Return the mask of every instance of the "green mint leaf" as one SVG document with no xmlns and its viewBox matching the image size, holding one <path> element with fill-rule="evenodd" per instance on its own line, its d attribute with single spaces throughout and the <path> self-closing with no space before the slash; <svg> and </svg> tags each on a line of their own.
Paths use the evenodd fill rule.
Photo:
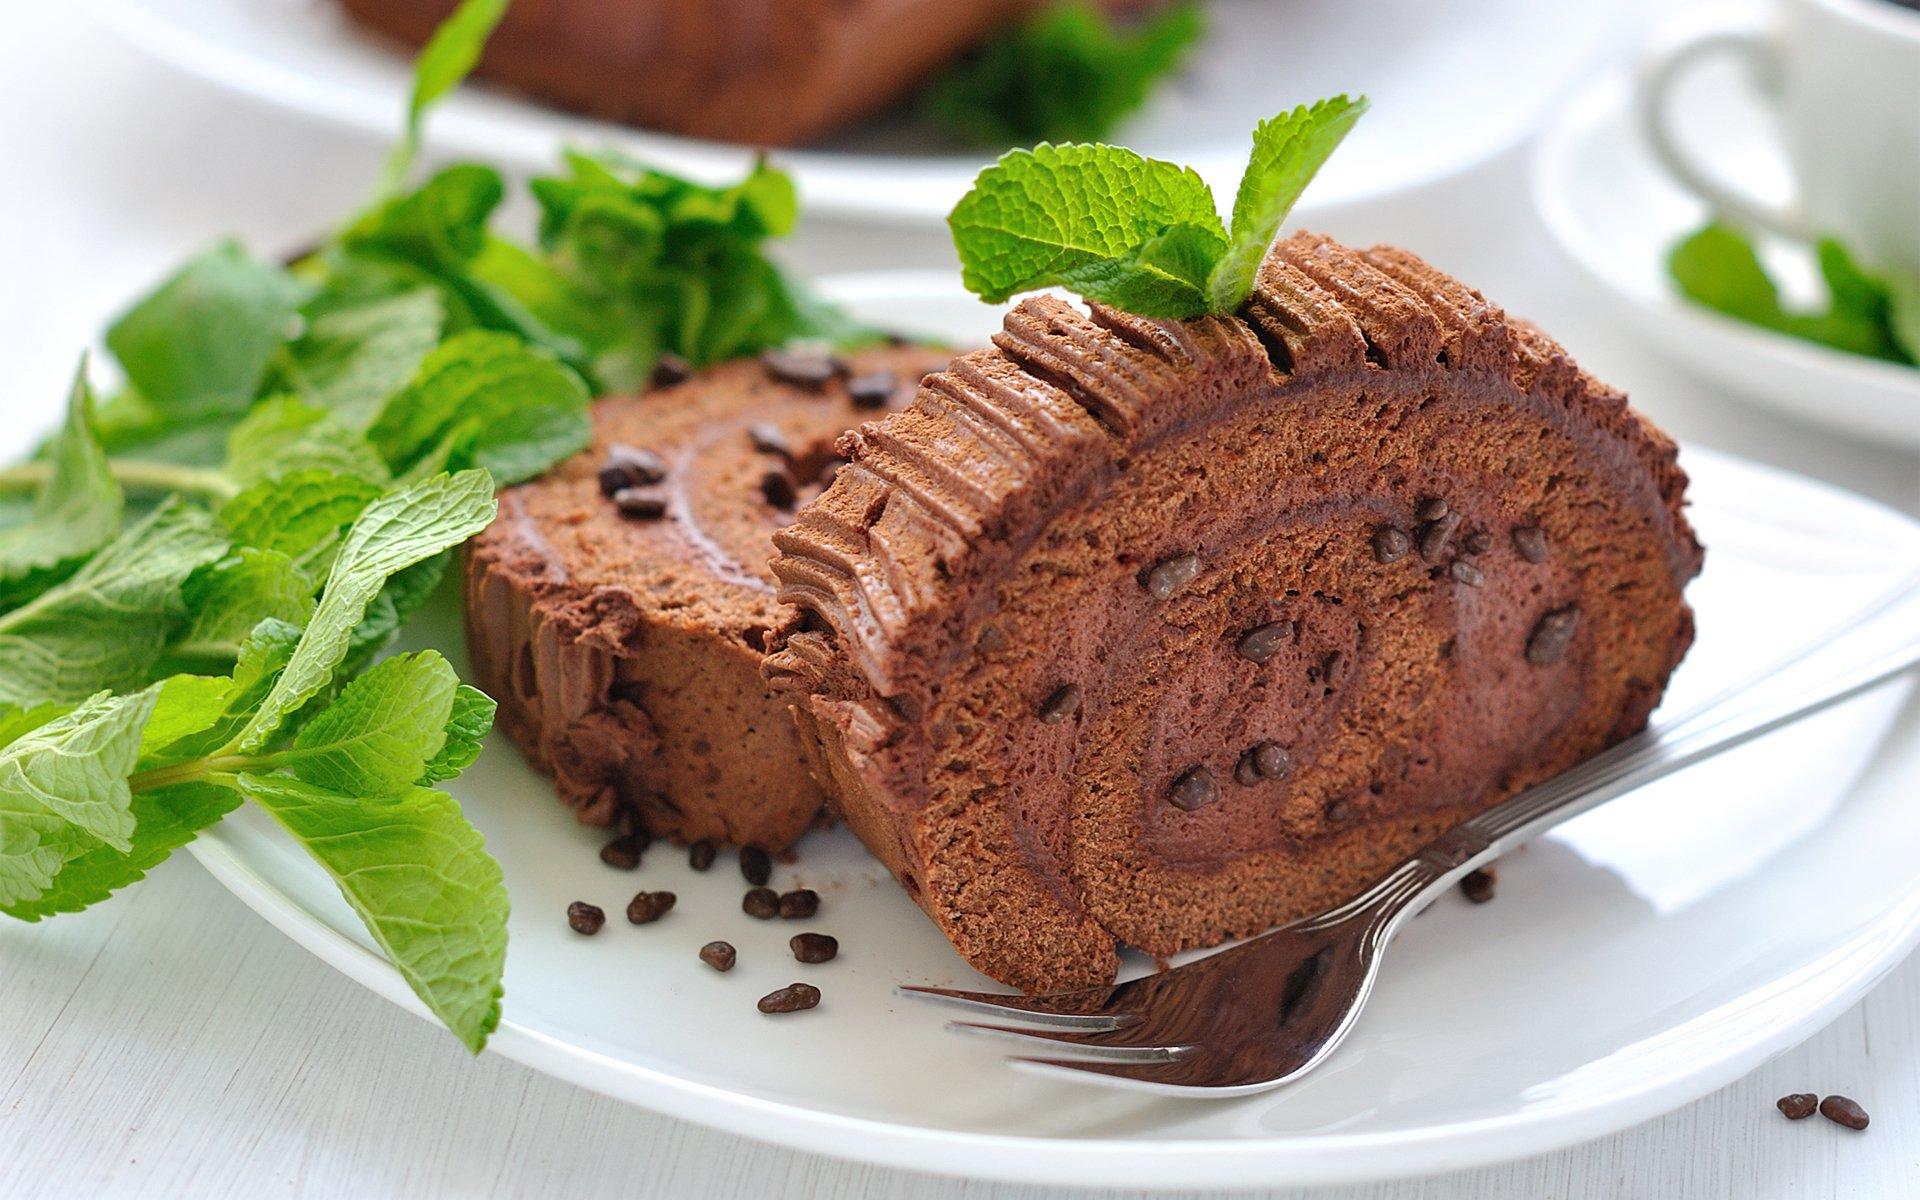
<svg viewBox="0 0 1920 1200">
<path fill-rule="evenodd" d="M 1198 261 L 1216 262 L 1229 245 L 1209 188 L 1195 172 L 1114 146 L 1045 145 L 1010 152 L 981 174 L 948 218 L 968 288 L 990 302 L 1001 302 L 1020 292 L 1051 286 L 1072 286 L 1090 299 L 1120 306 L 1143 295 L 1180 303 L 1133 310 L 1149 316 L 1186 317 L 1205 311 L 1204 275 L 1196 279 L 1177 274 Z"/>
<path fill-rule="evenodd" d="M 236 689 L 233 680 L 227 677 L 177 674 L 161 681 L 153 708 L 143 730 L 139 754 L 144 766 L 152 756 L 163 755 L 178 742 L 211 729 L 225 716 Z"/>
<path fill-rule="evenodd" d="M 156 690 L 126 696 L 96 695 L 65 714 L 18 736 L 0 752 L 0 905 L 13 906 L 44 894 L 67 861 L 102 843 L 123 853 L 130 850 L 136 825 L 127 777 L 135 767 L 144 723 L 154 704 Z"/>
<path fill-rule="evenodd" d="M 1262 123 L 1255 131 L 1253 151 L 1237 192 L 1231 222 L 1232 247 L 1216 267 L 1209 287 L 1211 309 L 1223 313 L 1236 311 L 1252 290 L 1256 274 L 1284 220 L 1310 182 L 1368 108 L 1365 96 L 1350 100 L 1343 95 L 1301 106 Z"/>
<path fill-rule="evenodd" d="M 1896 275 L 1888 279 L 1888 314 L 1889 330 L 1895 344 L 1909 364 L 1920 366 L 1920 277 Z"/>
<path fill-rule="evenodd" d="M 177 674 L 166 681 L 151 725 L 162 724 L 162 734 L 149 737 L 143 745 L 141 765 L 144 770 L 212 756 L 231 746 L 235 737 L 253 716 L 295 651 L 303 632 L 302 627 L 274 618 L 263 619 L 241 645 L 231 678 L 217 681 L 226 687 L 223 706 L 204 727 L 161 741 L 160 737 L 180 726 L 192 726 L 207 718 L 212 689 L 206 685 L 184 685 L 181 681 L 202 678 Z M 182 689 L 179 707 L 169 710 L 169 691 Z M 162 713 L 173 712 L 163 721 Z"/>
<path fill-rule="evenodd" d="M 65 424 L 51 445 L 52 477 L 36 491 L 30 518 L 24 523 L 0 530 L 0 604 L 19 600 L 50 585 L 85 557 L 104 545 L 120 531 L 124 497 L 94 436 L 91 422 L 92 402 L 84 360 L 73 383 Z"/>
<path fill-rule="evenodd" d="M 308 700 L 330 685 L 370 604 L 393 574 L 467 540 L 491 522 L 496 508 L 492 481 L 484 471 L 441 476 L 388 495 L 369 505 L 349 531 L 336 558 L 319 605 L 288 664 L 250 722 L 235 739 L 235 747 L 245 754 L 260 750 Z"/>
<path fill-rule="evenodd" d="M 488 238 L 487 223 L 505 195 L 505 184 L 497 171 L 480 165 L 460 164 L 438 172 L 413 192 L 401 195 L 363 216 L 344 236 L 341 243 L 348 252 L 370 252 L 435 272 L 466 265 L 483 251 Z"/>
<path fill-rule="evenodd" d="M 72 710 L 70 706 L 50 702 L 26 707 L 8 704 L 0 704 L 0 748 L 4 748 L 23 735 Z"/>
<path fill-rule="evenodd" d="M 323 574 L 343 532 L 382 491 L 380 486 L 361 476 L 320 469 L 304 469 L 252 485 L 221 506 L 219 517 L 237 545 L 275 551 L 290 556 L 304 575 Z"/>
<path fill-rule="evenodd" d="M 420 783 L 429 784 L 455 777 L 477 759 L 483 747 L 485 737 L 491 730 L 497 706 L 493 699 L 477 689 L 462 683 L 456 691 L 451 713 L 444 732 L 445 738 L 442 749 L 427 762 Z"/>
<path fill-rule="evenodd" d="M 424 359 L 439 342 L 446 315 L 440 291 L 427 287 L 418 287 L 392 295 L 320 307 L 311 312 L 306 333 L 289 346 L 281 370 L 288 385 L 303 399 L 326 409 L 352 430 L 365 431 L 386 401 L 412 379 Z"/>
<path fill-rule="evenodd" d="M 1780 304 L 1777 287 L 1761 263 L 1751 241 L 1732 227 L 1715 221 L 1678 242 L 1669 255 L 1669 271 L 1685 295 L 1706 306 L 1739 319 L 1773 329 L 1784 329 L 1789 322 Z"/>
<path fill-rule="evenodd" d="M 1816 257 L 1829 292 L 1830 306 L 1826 313 L 1796 319 L 1796 324 L 1805 323 L 1804 336 L 1849 352 L 1896 361 L 1904 360 L 1890 327 L 1890 297 L 1887 282 L 1863 270 L 1837 240 L 1823 239 L 1816 245 Z"/>
<path fill-rule="evenodd" d="M 237 658 L 240 647 L 262 618 L 271 617 L 303 626 L 313 613 L 315 584 L 291 557 L 276 551 L 243 546 L 219 561 L 196 571 L 182 586 L 182 597 L 190 616 L 185 629 L 168 645 L 169 656 L 198 664 L 217 663 L 223 670 Z"/>
<path fill-rule="evenodd" d="M 261 403 L 231 430 L 228 440 L 227 473 L 242 486 L 277 478 L 292 471 L 325 470 L 384 483 L 390 476 L 385 462 L 370 443 L 324 409 L 306 405 L 291 397 L 278 397 Z"/>
<path fill-rule="evenodd" d="M 997 36 L 938 76 L 926 94 L 924 104 L 934 122 L 961 138 L 988 147 L 1028 146 L 1041 141 L 1093 141 L 1106 137 L 1122 119 L 1140 107 L 1153 85 L 1178 65 L 1205 30 L 1199 6 L 1182 2 L 1129 27 L 1085 0 L 1051 6 Z"/>
<path fill-rule="evenodd" d="M 402 138 L 389 157 L 384 176 L 383 191 L 391 192 L 404 179 L 418 153 L 425 115 L 436 102 L 452 91 L 477 67 L 486 42 L 504 15 L 511 0 L 464 0 L 437 28 L 415 61 L 413 85 L 408 104 Z"/>
<path fill-rule="evenodd" d="M 459 683 L 452 666 L 438 653 L 428 651 L 383 659 L 347 685 L 335 700 L 303 726 L 290 749 L 276 755 L 274 761 L 303 781 L 338 792 L 364 796 L 388 796 L 404 791 L 420 781 L 428 765 L 443 749 Z"/>
<path fill-rule="evenodd" d="M 185 416 L 243 413 L 254 398 L 271 359 L 288 336 L 307 287 L 282 269 L 254 260 L 233 243 L 223 243 L 192 261 L 122 317 L 107 331 L 106 342 L 145 402 L 161 414 Z"/>
<path fill-rule="evenodd" d="M 548 353 L 503 333 L 476 331 L 453 336 L 427 357 L 413 383 L 387 405 L 369 431 L 369 438 L 396 470 L 405 471 L 451 438 L 466 449 L 462 456 L 492 473 L 503 486 L 532 477 L 591 442 L 588 389 L 577 375 Z"/>
<path fill-rule="evenodd" d="M 18 704 L 79 700 L 101 689 L 124 690 L 144 684 L 165 643 L 186 615 L 179 589 L 190 573 L 225 554 L 229 543 L 206 513 L 182 503 L 176 495 L 161 504 L 147 518 L 119 535 L 69 578 L 0 618 L 0 702 Z"/>
<path fill-rule="evenodd" d="M 172 853 L 238 806 L 242 798 L 235 789 L 208 782 L 193 782 L 135 793 L 130 807 L 137 826 L 129 850 L 124 853 L 98 844 L 68 861 L 43 891 L 34 898 L 0 905 L 0 911 L 29 923 L 57 914 L 79 911 L 109 897 L 112 893 L 140 879 Z"/>
<path fill-rule="evenodd" d="M 284 776 L 242 775 L 241 788 L 279 823 L 327 870 L 376 943 L 422 1001 L 471 1051 L 478 1053 L 498 1023 L 509 904 L 501 870 L 451 797 L 422 787 L 390 799 L 362 801 Z"/>
</svg>

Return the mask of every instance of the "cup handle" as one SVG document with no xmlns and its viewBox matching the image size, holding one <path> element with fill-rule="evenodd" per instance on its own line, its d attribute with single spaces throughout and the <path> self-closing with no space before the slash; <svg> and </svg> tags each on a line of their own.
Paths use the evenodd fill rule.
<svg viewBox="0 0 1920 1200">
<path fill-rule="evenodd" d="M 1800 240 L 1810 238 L 1809 227 L 1798 199 L 1781 206 L 1750 197 L 1716 179 L 1690 159 L 1673 135 L 1668 118 L 1671 95 L 1678 82 L 1695 64 L 1719 54 L 1731 54 L 1750 62 L 1761 97 L 1771 100 L 1778 92 L 1781 67 L 1776 46 L 1767 32 L 1749 25 L 1716 27 L 1700 30 L 1650 50 L 1641 62 L 1636 83 L 1636 104 L 1640 124 L 1657 158 L 1682 185 L 1710 203 L 1715 209 L 1738 222 Z"/>
</svg>

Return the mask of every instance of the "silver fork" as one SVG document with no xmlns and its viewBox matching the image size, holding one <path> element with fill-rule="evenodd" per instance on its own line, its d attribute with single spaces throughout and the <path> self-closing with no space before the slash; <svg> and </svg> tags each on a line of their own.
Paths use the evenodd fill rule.
<svg viewBox="0 0 1920 1200">
<path fill-rule="evenodd" d="M 1026 1027 L 956 1021 L 948 1029 L 1014 1039 L 1036 1053 L 1013 1059 L 1025 1067 L 1164 1094 L 1221 1097 L 1254 1093 L 1292 1082 L 1324 1061 L 1352 1029 L 1378 977 L 1383 948 L 1404 922 L 1468 873 L 1598 804 L 1864 693 L 1920 662 L 1920 576 L 1914 576 L 1851 619 L 1752 677 L 1451 829 L 1347 903 L 1178 967 L 1117 985 L 1033 997 L 926 987 L 901 987 L 900 993 L 1026 1022 Z"/>
</svg>

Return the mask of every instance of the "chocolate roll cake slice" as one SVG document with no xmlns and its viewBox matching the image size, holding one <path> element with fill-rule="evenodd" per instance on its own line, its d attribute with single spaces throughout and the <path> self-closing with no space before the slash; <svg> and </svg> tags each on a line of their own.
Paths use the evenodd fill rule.
<svg viewBox="0 0 1920 1200">
<path fill-rule="evenodd" d="M 925 348 L 892 348 L 855 354 L 847 360 L 779 352 L 710 369 L 677 386 L 596 403 L 594 445 L 540 480 L 503 491 L 497 521 L 469 545 L 466 566 L 467 630 L 474 678 L 499 704 L 498 722 L 585 823 L 606 825 L 627 808 L 654 834 L 783 850 L 816 819 L 823 797 L 807 770 L 785 701 L 771 698 L 759 669 L 768 629 L 782 618 L 767 569 L 773 531 L 791 519 L 794 507 L 817 493 L 838 465 L 834 440 L 861 419 L 906 402 L 923 373 L 945 365 L 946 354 Z"/>
<path fill-rule="evenodd" d="M 925 380 L 910 408 L 842 440 L 852 464 L 775 539 L 781 599 L 797 607 L 775 637 L 768 675 L 793 702 L 814 765 L 851 826 L 976 968 L 1030 992 L 1094 986 L 1114 977 L 1117 942 L 1162 955 L 1260 931 L 1348 898 L 1448 826 L 1642 728 L 1693 636 L 1683 586 L 1700 567 L 1672 443 L 1532 327 L 1510 319 L 1475 292 L 1396 249 L 1358 252 L 1303 234 L 1275 246 L 1239 316 L 1162 322 L 1041 297 L 1016 306 L 992 346 Z"/>
</svg>

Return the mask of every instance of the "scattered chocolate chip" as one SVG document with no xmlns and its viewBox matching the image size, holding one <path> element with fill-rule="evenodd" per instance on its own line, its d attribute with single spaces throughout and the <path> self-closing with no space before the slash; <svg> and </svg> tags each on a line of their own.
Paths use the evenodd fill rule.
<svg viewBox="0 0 1920 1200">
<path fill-rule="evenodd" d="M 830 935 L 808 932 L 793 935 L 789 943 L 795 958 L 802 963 L 817 964 L 832 960 L 838 954 L 838 940 Z"/>
<path fill-rule="evenodd" d="M 1467 586 L 1478 588 L 1484 585 L 1484 575 L 1478 567 L 1463 559 L 1456 559 L 1449 565 L 1449 575 L 1456 581 Z"/>
<path fill-rule="evenodd" d="M 1283 620 L 1260 625 L 1246 632 L 1235 642 L 1235 651 L 1240 657 L 1256 663 L 1265 663 L 1276 653 L 1282 643 L 1295 633 L 1295 625 L 1293 621 Z"/>
<path fill-rule="evenodd" d="M 780 914 L 780 895 L 769 887 L 757 886 L 744 893 L 741 910 L 751 917 L 762 920 L 771 920 Z"/>
<path fill-rule="evenodd" d="M 1483 904 L 1494 898 L 1498 875 L 1495 869 L 1489 867 L 1472 870 L 1460 880 L 1460 888 L 1468 900 L 1475 904 Z"/>
<path fill-rule="evenodd" d="M 1548 557 L 1548 542 L 1543 530 L 1535 526 L 1516 527 L 1512 532 L 1511 539 L 1516 552 L 1527 562 L 1535 564 L 1544 563 Z"/>
<path fill-rule="evenodd" d="M 1560 661 L 1565 656 L 1578 627 L 1579 613 L 1577 606 L 1570 605 L 1544 613 L 1530 635 L 1525 651 L 1525 660 L 1534 665 L 1551 665 Z"/>
<path fill-rule="evenodd" d="M 847 388 L 850 400 L 856 408 L 877 409 L 885 406 L 894 392 L 897 382 L 895 375 L 889 371 L 876 371 L 854 376 L 848 381 Z"/>
<path fill-rule="evenodd" d="M 778 898 L 778 914 L 782 919 L 807 919 L 817 914 L 819 907 L 819 896 L 814 890 L 802 888 L 781 894 Z"/>
<path fill-rule="evenodd" d="M 663 352 L 656 360 L 649 379 L 649 385 L 656 388 L 673 386 L 686 380 L 691 377 L 692 369 L 687 360 L 671 352 Z"/>
<path fill-rule="evenodd" d="M 1416 509 L 1416 516 L 1423 521 L 1437 521 L 1449 515 L 1450 507 L 1447 501 L 1438 497 L 1429 497 L 1421 500 Z"/>
<path fill-rule="evenodd" d="M 649 892 L 641 891 L 634 896 L 627 907 L 627 917 L 630 923 L 637 925 L 651 923 L 658 920 L 674 907 L 677 899 L 675 893 L 668 891 Z"/>
<path fill-rule="evenodd" d="M 1383 525 L 1375 528 L 1372 538 L 1372 548 L 1376 561 L 1382 564 L 1388 564 L 1398 561 L 1406 555 L 1411 547 L 1411 539 L 1407 533 L 1397 527 L 1389 525 Z"/>
<path fill-rule="evenodd" d="M 1464 552 L 1475 555 L 1485 554 L 1491 547 L 1493 542 L 1492 534 L 1485 530 L 1477 530 L 1466 537 L 1463 543 Z"/>
<path fill-rule="evenodd" d="M 1777 1100 L 1776 1105 L 1779 1110 L 1787 1119 L 1796 1121 L 1807 1118 L 1817 1110 L 1819 1098 L 1815 1094 L 1805 1093 L 1796 1093 L 1783 1096 Z"/>
<path fill-rule="evenodd" d="M 702 946 L 699 952 L 699 958 L 715 970 L 723 973 L 731 970 L 737 961 L 737 951 L 733 945 L 723 940 L 709 942 Z"/>
<path fill-rule="evenodd" d="M 1344 679 L 1348 662 L 1346 655 L 1342 652 L 1335 650 L 1326 655 L 1320 666 L 1320 677 L 1326 686 L 1331 687 Z"/>
<path fill-rule="evenodd" d="M 1081 688 L 1073 684 L 1065 684 L 1051 693 L 1038 710 L 1038 717 L 1042 722 L 1052 724 L 1064 721 L 1075 714 L 1079 709 L 1082 698 Z"/>
<path fill-rule="evenodd" d="M 1200 559 L 1194 554 L 1184 554 L 1165 559 L 1153 566 L 1145 577 L 1145 587 L 1154 598 L 1164 600 L 1180 587 L 1196 578 L 1200 570 Z"/>
<path fill-rule="evenodd" d="M 756 452 L 790 458 L 791 449 L 785 434 L 778 426 L 768 422 L 757 422 L 750 425 L 746 432 Z"/>
<path fill-rule="evenodd" d="M 797 490 L 790 474 L 784 468 L 766 471 L 760 480 L 760 490 L 767 503 L 775 507 L 784 509 L 793 507 L 797 498 Z"/>
<path fill-rule="evenodd" d="M 643 835 L 627 835 L 612 839 L 601 848 L 599 856 L 603 863 L 621 870 L 632 870 L 639 867 L 646 844 Z"/>
<path fill-rule="evenodd" d="M 666 478 L 667 470 L 663 460 L 651 451 L 624 444 L 613 444 L 609 449 L 598 474 L 598 482 L 603 495 L 611 497 L 623 489 L 659 483 Z"/>
<path fill-rule="evenodd" d="M 1457 513 L 1447 513 L 1422 526 L 1418 534 L 1418 550 L 1422 557 L 1430 562 L 1438 562 L 1444 557 L 1448 544 L 1461 523 L 1462 519 Z"/>
<path fill-rule="evenodd" d="M 689 865 L 693 870 L 705 872 L 712 866 L 716 856 L 715 847 L 708 841 L 698 841 L 689 846 Z"/>
<path fill-rule="evenodd" d="M 769 880 L 771 872 L 771 858 L 765 850 L 756 846 L 749 845 L 741 848 L 739 856 L 740 871 L 748 883 L 757 887 L 765 885 Z"/>
<path fill-rule="evenodd" d="M 590 936 L 598 933 L 604 925 L 606 919 L 604 910 L 594 905 L 581 901 L 575 901 L 570 904 L 567 911 L 569 925 L 574 932 Z"/>
<path fill-rule="evenodd" d="M 1869 1114 L 1855 1101 L 1842 1095 L 1835 1094 L 1827 1096 L 1820 1101 L 1818 1109 L 1821 1115 L 1836 1123 L 1857 1131 L 1866 1129 L 1870 1122 Z"/>
<path fill-rule="evenodd" d="M 821 997 L 819 989 L 806 983 L 795 983 L 763 996 L 756 1004 L 760 1012 L 770 1014 L 782 1014 L 811 1009 L 819 1004 Z"/>
<path fill-rule="evenodd" d="M 1221 796 L 1220 788 L 1212 772 L 1203 766 L 1196 766 L 1183 774 L 1174 782 L 1169 793 L 1169 800 L 1177 808 L 1190 813 L 1219 800 Z"/>
<path fill-rule="evenodd" d="M 844 371 L 844 365 L 826 351 L 811 349 L 769 349 L 761 355 L 763 367 L 775 379 L 795 386 L 818 389 Z"/>
<path fill-rule="evenodd" d="M 612 498 L 616 508 L 625 517 L 648 520 L 657 519 L 666 515 L 667 505 L 665 498 L 653 492 L 639 488 L 624 488 L 613 494 Z"/>
<path fill-rule="evenodd" d="M 1277 743 L 1269 741 L 1256 745 L 1250 753 L 1255 770 L 1263 778 L 1281 778 L 1291 770 L 1292 764 L 1290 754 Z"/>
</svg>

